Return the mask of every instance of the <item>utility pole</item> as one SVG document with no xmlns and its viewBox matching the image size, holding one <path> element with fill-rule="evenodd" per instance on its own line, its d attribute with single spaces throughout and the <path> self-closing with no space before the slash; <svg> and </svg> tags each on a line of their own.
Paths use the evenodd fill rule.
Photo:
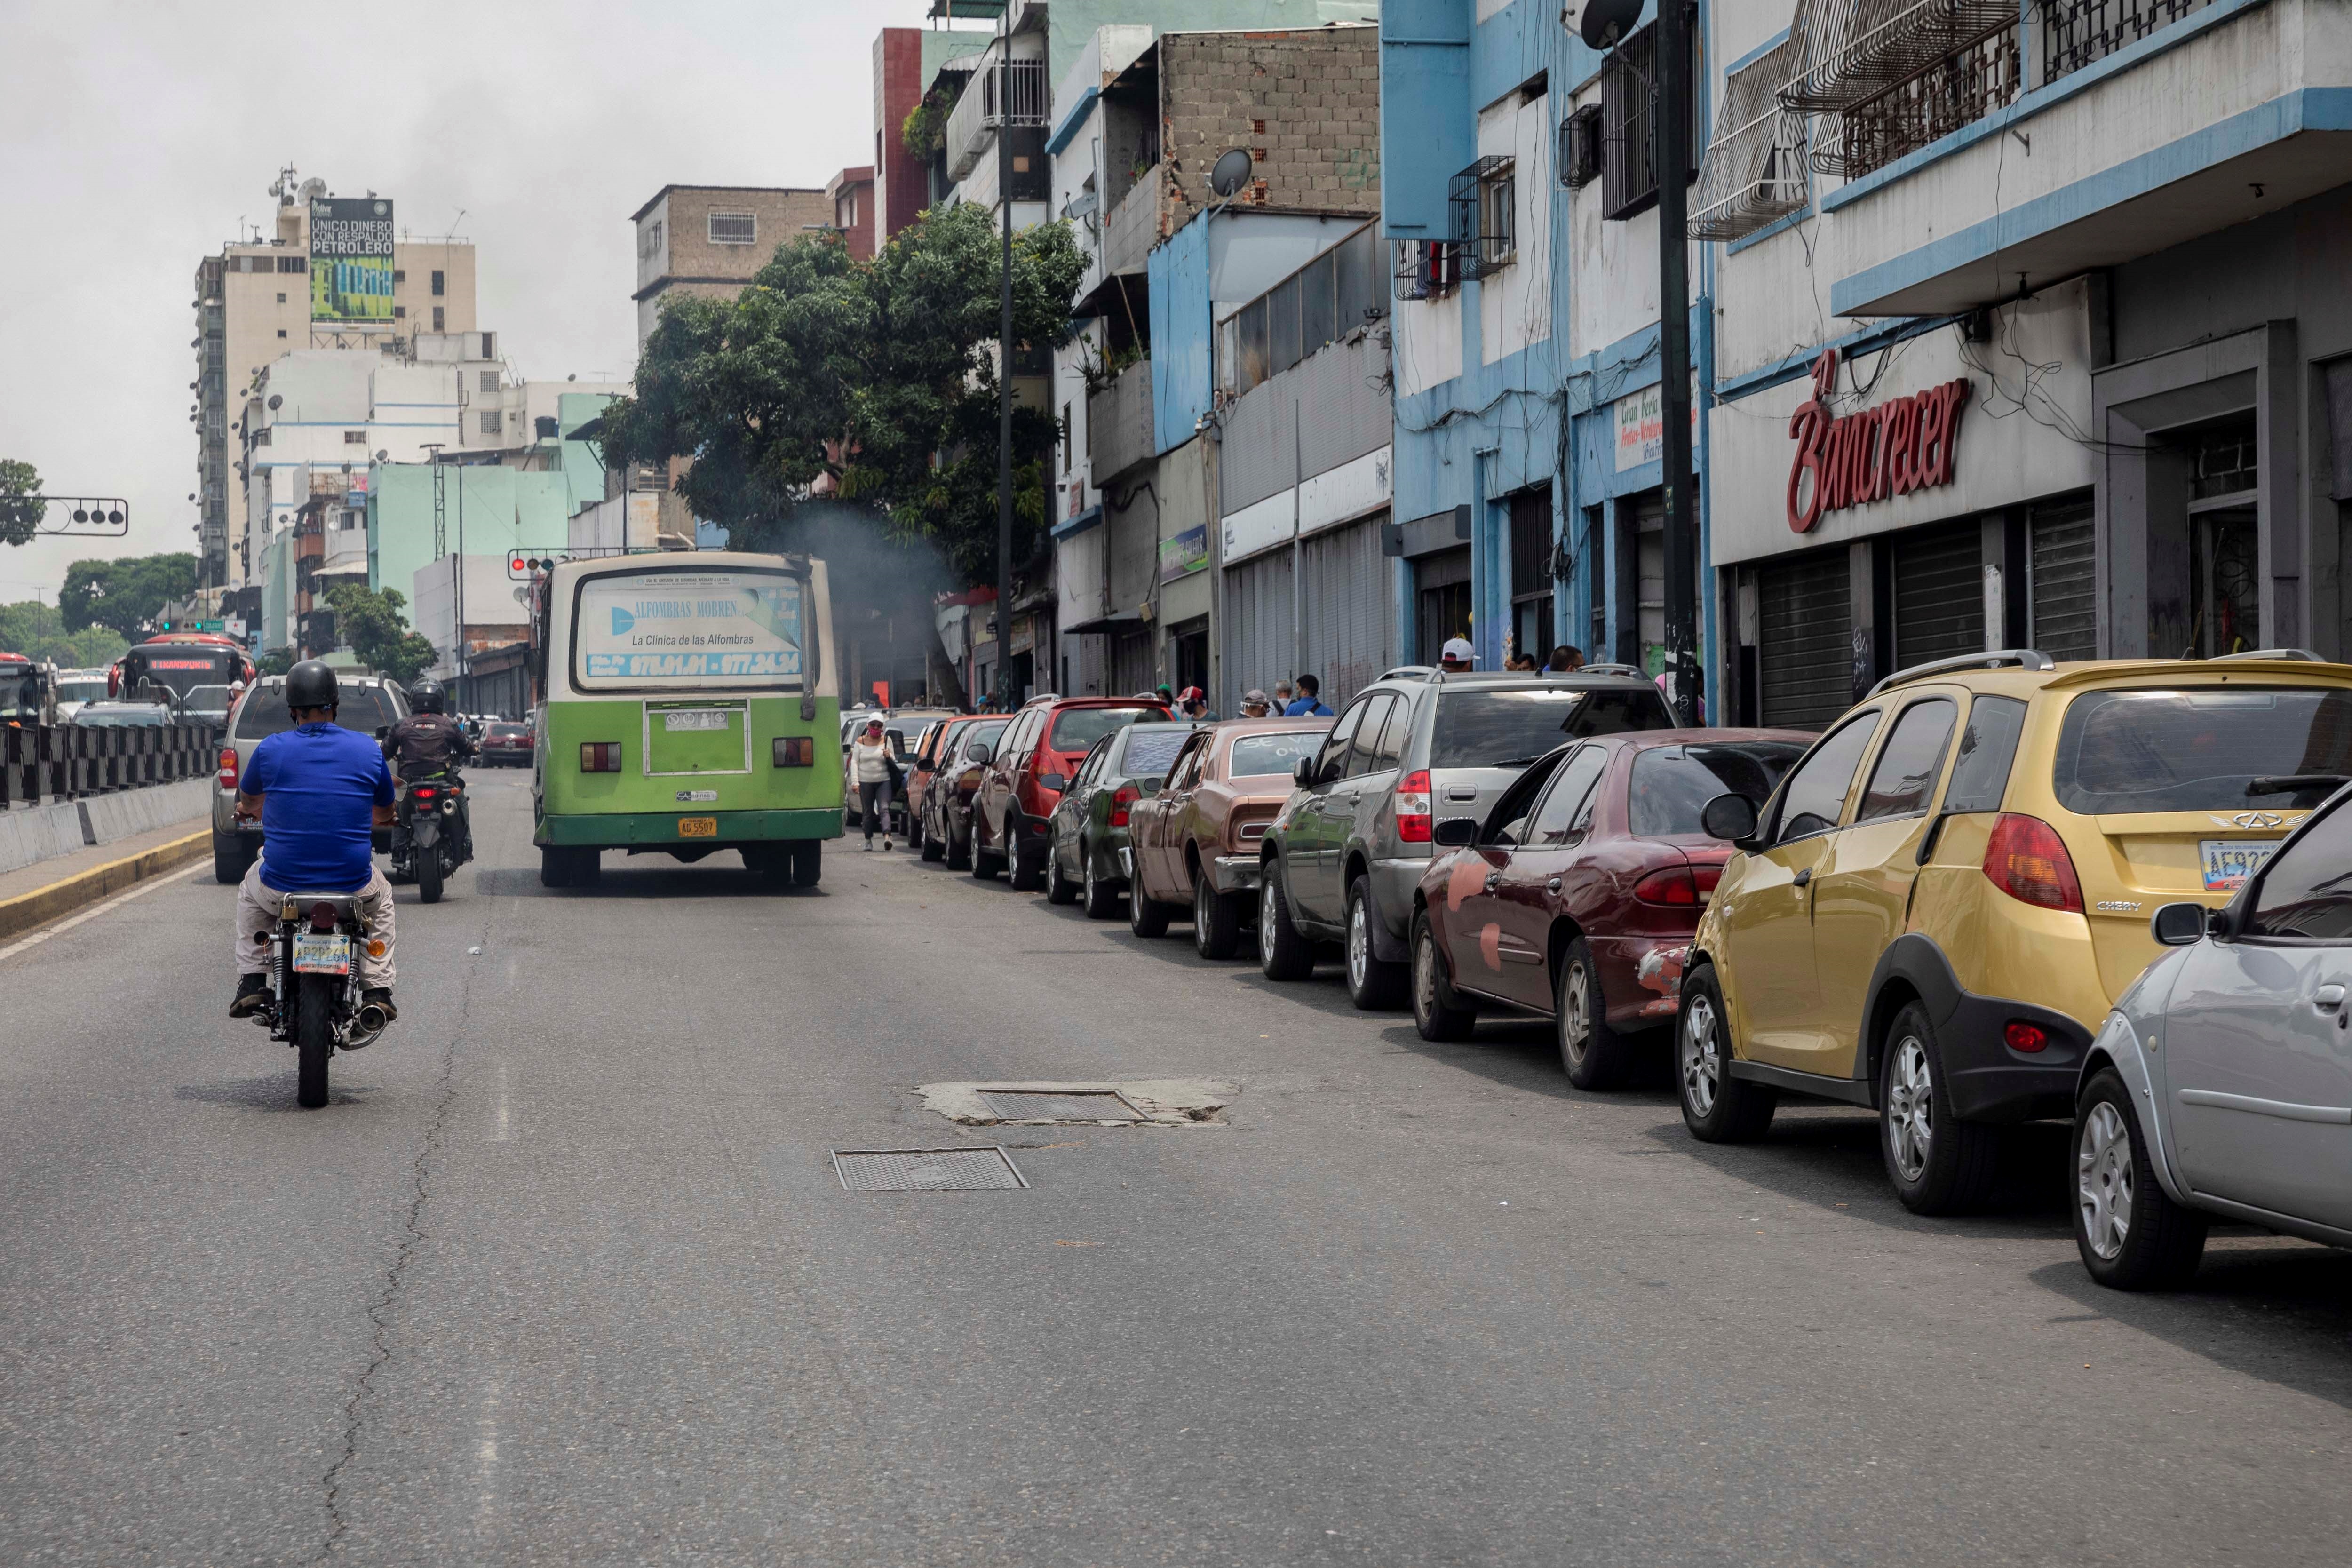
<svg viewBox="0 0 2352 1568">
<path fill-rule="evenodd" d="M 1012 659 L 1013 444 L 1013 358 L 1012 222 L 1010 181 L 1013 75 L 1010 44 L 1012 5 L 1006 5 L 1001 15 L 996 130 L 997 188 L 1001 222 L 1001 292 L 997 601 L 996 605 L 997 681 L 1000 711 L 1010 711 L 1014 705 Z"/>
<path fill-rule="evenodd" d="M 1698 544 L 1691 433 L 1691 362 L 1686 230 L 1690 110 L 1692 101 L 1690 16 L 1682 0 L 1663 0 L 1657 10 L 1653 137 L 1657 179 L 1660 250 L 1662 459 L 1664 513 L 1664 626 L 1672 701 L 1684 724 L 1697 723 L 1699 685 L 1697 594 Z"/>
</svg>

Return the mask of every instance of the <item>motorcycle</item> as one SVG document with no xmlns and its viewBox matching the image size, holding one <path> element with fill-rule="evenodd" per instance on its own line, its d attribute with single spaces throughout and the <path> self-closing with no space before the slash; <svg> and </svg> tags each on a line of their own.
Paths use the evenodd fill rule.
<svg viewBox="0 0 2352 1568">
<path fill-rule="evenodd" d="M 383 1005 L 363 1001 L 357 961 L 362 943 L 372 942 L 358 918 L 354 893 L 289 892 L 283 896 L 270 953 L 271 1002 L 253 1015 L 256 1022 L 270 1029 L 272 1038 L 288 1042 L 299 1050 L 298 1104 L 309 1110 L 326 1105 L 329 1096 L 329 1062 L 335 1049 L 357 1050 L 375 1042 L 390 1021 Z"/>
<path fill-rule="evenodd" d="M 415 879 L 423 903 L 435 904 L 441 898 L 445 879 L 473 857 L 463 781 L 452 771 L 405 781 L 400 794 L 392 844 L 390 879 L 396 882 Z"/>
</svg>

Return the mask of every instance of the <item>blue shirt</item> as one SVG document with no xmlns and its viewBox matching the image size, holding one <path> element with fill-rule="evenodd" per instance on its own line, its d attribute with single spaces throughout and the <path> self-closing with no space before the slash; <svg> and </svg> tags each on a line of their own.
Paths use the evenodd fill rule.
<svg viewBox="0 0 2352 1568">
<path fill-rule="evenodd" d="M 396 797 L 391 773 L 378 744 L 368 736 L 325 722 L 313 722 L 266 738 L 257 745 L 238 783 L 241 794 L 264 795 L 261 881 L 277 890 L 357 891 L 373 877 L 371 806 L 390 806 Z"/>
<path fill-rule="evenodd" d="M 1310 696 L 1295 699 L 1284 710 L 1284 716 L 1331 716 L 1332 710 L 1319 701 L 1318 698 Z"/>
</svg>

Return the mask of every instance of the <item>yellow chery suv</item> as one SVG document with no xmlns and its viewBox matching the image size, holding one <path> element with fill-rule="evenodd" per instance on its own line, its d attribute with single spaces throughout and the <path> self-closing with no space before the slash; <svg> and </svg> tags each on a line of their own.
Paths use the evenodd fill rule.
<svg viewBox="0 0 2352 1568">
<path fill-rule="evenodd" d="M 1981 1202 L 1994 1176 L 2002 1123 L 2072 1114 L 2078 1065 L 2113 1003 L 2159 952 L 2147 922 L 2159 904 L 2196 900 L 2218 908 L 2305 815 L 2352 773 L 2352 668 L 2296 650 L 2268 650 L 2209 660 L 2056 663 L 2031 650 L 1968 656 L 1898 672 L 1823 733 L 1763 805 L 1729 795 L 1707 803 L 1706 829 L 1738 846 L 1694 938 L 1682 994 L 1675 1059 L 1683 1113 L 1694 1135 L 1711 1142 L 1761 1137 L 1784 1091 L 1876 1109 L 1885 1165 L 1906 1205 L 1923 1213 L 1958 1212 Z"/>
</svg>

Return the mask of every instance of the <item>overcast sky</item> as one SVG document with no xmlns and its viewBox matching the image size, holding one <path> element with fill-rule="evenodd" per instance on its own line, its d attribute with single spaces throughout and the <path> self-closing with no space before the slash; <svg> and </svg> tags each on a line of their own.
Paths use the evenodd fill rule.
<svg viewBox="0 0 2352 1568">
<path fill-rule="evenodd" d="M 480 326 L 499 331 L 504 355 L 527 378 L 632 370 L 634 253 L 629 215 L 665 183 L 819 186 L 841 167 L 872 158 L 872 38 L 882 26 L 922 26 L 928 0 L 569 0 L 568 4 L 425 0 L 373 8 L 236 0 L 196 5 L 168 1 L 0 0 L 0 186 L 7 214 L 0 257 L 0 456 L 34 462 L 50 492 L 127 495 L 135 526 L 123 542 L 50 541 L 0 550 L 0 603 L 55 595 L 71 559 L 194 548 L 192 279 L 198 260 L 273 211 L 266 188 L 287 162 L 343 194 L 393 196 L 398 223 L 420 236 L 456 227 L 478 245 Z"/>
</svg>

